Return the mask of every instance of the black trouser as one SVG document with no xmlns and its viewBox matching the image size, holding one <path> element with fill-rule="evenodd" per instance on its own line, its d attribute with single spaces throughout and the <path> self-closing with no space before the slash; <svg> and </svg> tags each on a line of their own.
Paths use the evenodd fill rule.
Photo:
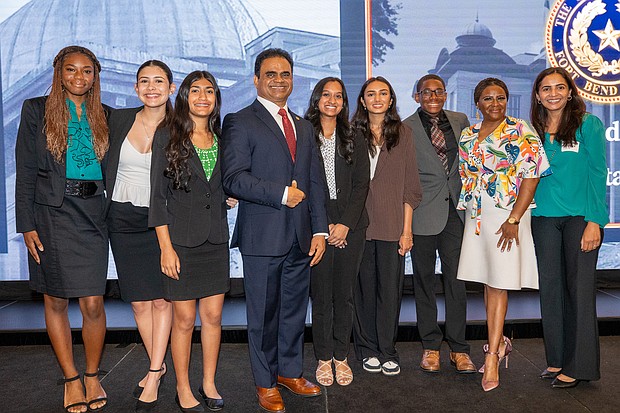
<svg viewBox="0 0 620 413">
<path fill-rule="evenodd" d="M 319 360 L 330 360 L 334 358 L 338 360 L 343 360 L 348 356 L 353 320 L 353 292 L 363 253 L 365 237 L 365 228 L 355 231 L 348 231 L 346 248 L 337 248 L 327 244 L 325 253 L 319 264 L 312 268 L 311 283 L 312 311 L 312 328 L 315 357 Z"/>
<path fill-rule="evenodd" d="M 438 277 L 435 273 L 436 254 L 438 250 L 441 261 L 445 299 L 445 337 L 452 351 L 470 353 L 470 347 L 465 340 L 466 326 L 466 311 L 467 307 L 465 283 L 456 279 L 464 225 L 451 202 L 450 205 L 448 219 L 445 227 L 440 234 L 430 236 L 414 235 L 414 246 L 412 252 L 414 271 L 413 277 L 418 329 L 424 349 L 439 350 L 444 336 L 437 322 L 437 307 L 435 289 Z"/>
<path fill-rule="evenodd" d="M 366 241 L 354 298 L 355 306 L 354 329 L 354 344 L 357 358 L 378 357 L 381 363 L 389 361 L 399 362 L 399 358 L 395 347 L 404 279 L 404 258 L 397 253 L 399 248 L 398 241 Z"/>
<path fill-rule="evenodd" d="M 548 367 L 559 367 L 566 376 L 581 380 L 598 380 L 600 376 L 600 352 L 596 308 L 596 266 L 599 249 L 589 252 L 582 252 L 580 246 L 582 235 L 587 223 L 582 216 L 578 217 L 532 217 L 532 232 L 535 243 L 539 275 L 539 282 L 542 322 L 547 363 Z"/>
</svg>

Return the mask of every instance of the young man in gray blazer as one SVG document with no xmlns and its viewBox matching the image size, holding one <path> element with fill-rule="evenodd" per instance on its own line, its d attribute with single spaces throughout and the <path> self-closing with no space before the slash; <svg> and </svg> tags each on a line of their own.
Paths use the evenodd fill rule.
<svg viewBox="0 0 620 413">
<path fill-rule="evenodd" d="M 436 74 L 424 75 L 417 83 L 412 96 L 421 107 L 404 121 L 413 130 L 417 161 L 423 193 L 422 202 L 414 212 L 413 219 L 414 246 L 412 252 L 414 271 L 414 288 L 418 328 L 424 350 L 420 366 L 424 372 L 438 372 L 440 368 L 439 351 L 444 337 L 437 321 L 437 309 L 435 291 L 437 277 L 435 273 L 436 252 L 439 252 L 444 283 L 445 301 L 445 338 L 451 350 L 449 359 L 459 373 L 474 373 L 476 369 L 469 356 L 470 347 L 465 340 L 466 322 L 466 292 L 464 282 L 456 279 L 464 224 L 464 212 L 456 210 L 461 186 L 459 171 L 458 140 L 463 129 L 470 125 L 465 114 L 442 109 L 447 97 L 444 80 Z"/>
</svg>

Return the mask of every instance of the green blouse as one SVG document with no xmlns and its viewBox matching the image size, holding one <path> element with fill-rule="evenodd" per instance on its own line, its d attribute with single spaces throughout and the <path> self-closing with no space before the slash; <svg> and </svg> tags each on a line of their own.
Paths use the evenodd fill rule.
<svg viewBox="0 0 620 413">
<path fill-rule="evenodd" d="M 101 166 L 94 151 L 93 142 L 93 136 L 88 121 L 86 113 L 86 104 L 82 102 L 81 109 L 82 111 L 81 118 L 78 118 L 75 103 L 69 99 L 66 99 L 70 114 L 68 126 L 68 145 L 66 157 L 66 175 L 67 179 L 80 180 L 102 180 L 102 173 Z"/>
<path fill-rule="evenodd" d="M 557 141 L 551 142 L 549 134 L 545 134 L 544 148 L 552 168 L 553 173 L 540 179 L 535 195 L 536 208 L 531 211 L 533 216 L 555 217 L 572 216 L 584 216 L 586 221 L 596 223 L 603 228 L 609 221 L 609 214 L 606 199 L 606 182 L 607 176 L 605 128 L 600 119 L 591 114 L 586 114 L 581 127 L 576 134 L 577 145 L 570 147 L 564 147 Z"/>
<path fill-rule="evenodd" d="M 206 176 L 207 180 L 210 180 L 217 160 L 218 152 L 218 143 L 217 136 L 214 135 L 214 143 L 210 148 L 206 149 L 201 149 L 194 145 L 194 147 L 199 158 Z"/>
</svg>

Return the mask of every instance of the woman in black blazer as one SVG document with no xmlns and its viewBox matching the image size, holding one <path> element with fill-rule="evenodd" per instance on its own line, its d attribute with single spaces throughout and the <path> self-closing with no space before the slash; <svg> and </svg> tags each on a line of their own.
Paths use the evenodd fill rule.
<svg viewBox="0 0 620 413">
<path fill-rule="evenodd" d="M 164 294 L 173 304 L 173 316 L 171 347 L 177 382 L 177 404 L 183 412 L 204 411 L 191 391 L 188 372 L 192 336 L 196 313 L 196 299 L 198 299 L 203 355 L 203 377 L 199 392 L 210 410 L 220 410 L 225 403 L 215 387 L 215 376 L 221 336 L 221 318 L 224 296 L 229 288 L 229 260 L 227 208 L 236 205 L 236 200 L 228 199 L 222 189 L 219 155 L 220 118 L 221 98 L 215 79 L 209 72 L 196 71 L 189 74 L 179 87 L 173 118 L 168 129 L 161 129 L 156 132 L 153 147 L 153 163 L 151 171 L 151 205 L 149 211 L 149 226 L 155 227 L 161 251 L 161 270 L 167 277 L 164 283 Z"/>
<path fill-rule="evenodd" d="M 160 251 L 155 230 L 148 227 L 148 211 L 150 203 L 150 172 L 153 137 L 157 129 L 165 127 L 172 115 L 172 105 L 169 98 L 175 89 L 170 68 L 163 61 L 149 60 L 139 67 L 136 77 L 135 90 L 144 107 L 114 110 L 109 118 L 110 142 L 106 168 L 107 208 L 107 220 L 111 247 L 114 256 L 122 299 L 131 302 L 135 320 L 150 361 L 149 372 L 143 377 L 134 390 L 134 397 L 138 399 L 135 411 L 149 411 L 157 404 L 159 386 L 166 372 L 164 361 L 171 329 L 172 315 L 172 304 L 164 299 L 164 276 L 159 265 Z"/>
<path fill-rule="evenodd" d="M 329 77 L 319 81 L 313 90 L 305 116 L 314 126 L 316 143 L 321 153 L 324 172 L 329 228 L 328 244 L 322 260 L 312 268 L 311 283 L 313 341 L 317 361 L 316 380 L 325 387 L 333 384 L 332 359 L 335 365 L 336 383 L 345 386 L 353 381 L 353 374 L 347 362 L 353 321 L 353 288 L 362 258 L 368 216 L 365 209 L 365 202 L 368 190 L 370 167 L 364 141 L 353 133 L 348 122 L 348 101 L 344 84 L 339 78 Z"/>
<path fill-rule="evenodd" d="M 91 50 L 78 46 L 70 46 L 61 50 L 53 61 L 53 81 L 49 96 L 26 100 L 23 105 L 16 145 L 16 185 L 15 194 L 16 228 L 23 236 L 29 253 L 28 260 L 31 288 L 44 295 L 46 327 L 54 351 L 64 375 L 64 407 L 67 412 L 83 412 L 101 409 L 107 405 L 107 397 L 98 379 L 98 372 L 106 329 L 106 320 L 103 303 L 106 284 L 108 255 L 108 240 L 104 210 L 104 197 L 101 162 L 108 148 L 108 130 L 105 111 L 100 99 L 99 62 Z M 74 362 L 71 332 L 68 315 L 68 299 L 78 297 L 83 320 L 82 326 L 86 363 L 83 386 Z"/>
</svg>

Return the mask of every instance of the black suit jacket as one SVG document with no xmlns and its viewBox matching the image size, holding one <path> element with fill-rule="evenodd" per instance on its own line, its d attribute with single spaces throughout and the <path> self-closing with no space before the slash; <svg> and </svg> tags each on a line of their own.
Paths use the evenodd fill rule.
<svg viewBox="0 0 620 413">
<path fill-rule="evenodd" d="M 25 100 L 23 104 L 15 149 L 16 163 L 16 184 L 15 197 L 16 231 L 22 233 L 35 230 L 34 209 L 35 203 L 54 207 L 61 207 L 64 197 L 66 178 L 66 163 L 58 163 L 47 149 L 47 142 L 43 127 L 47 96 Z M 103 185 L 100 185 L 95 195 L 103 194 Z M 110 109 L 104 105 L 104 109 L 108 115 Z"/>
<path fill-rule="evenodd" d="M 341 223 L 345 225 L 352 231 L 364 228 L 368 226 L 369 221 L 365 206 L 370 177 L 370 163 L 365 142 L 361 135 L 355 133 L 354 150 L 352 157 L 352 163 L 348 164 L 344 158 L 337 153 L 342 138 L 337 135 L 336 140 L 335 174 L 337 198 L 337 210 L 329 207 L 330 196 L 326 178 L 324 173 L 325 185 L 325 197 L 328 201 L 326 207 L 328 214 L 328 223 L 333 224 Z"/>
<path fill-rule="evenodd" d="M 106 211 L 108 211 L 110 206 L 118 169 L 121 148 L 124 141 L 135 120 L 137 114 L 143 107 L 132 108 L 113 110 L 110 115 L 108 123 L 109 127 L 110 145 L 105 161 L 105 182 L 107 195 L 106 204 Z"/>
<path fill-rule="evenodd" d="M 168 165 L 165 153 L 165 149 L 170 139 L 168 128 L 162 128 L 155 133 L 152 149 L 151 180 L 151 196 L 148 223 L 150 227 L 168 225 L 171 241 L 175 244 L 187 247 L 194 247 L 202 244 L 207 240 L 214 244 L 220 244 L 228 241 L 229 237 L 228 230 L 226 196 L 222 187 L 222 177 L 220 167 L 220 153 L 210 180 L 207 179 L 197 154 L 192 147 L 192 156 L 188 159 L 191 175 L 189 182 L 189 192 L 182 189 L 173 189 L 172 180 L 164 176 L 164 171 Z"/>
</svg>

